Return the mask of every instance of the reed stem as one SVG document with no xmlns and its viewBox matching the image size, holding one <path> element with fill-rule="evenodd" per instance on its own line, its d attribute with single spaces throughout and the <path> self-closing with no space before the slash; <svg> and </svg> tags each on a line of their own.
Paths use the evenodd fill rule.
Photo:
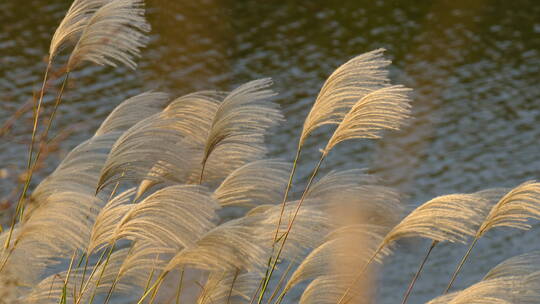
<svg viewBox="0 0 540 304">
<path fill-rule="evenodd" d="M 159 286 L 169 272 L 170 271 L 165 271 L 159 276 L 151 287 L 146 290 L 146 291 L 141 297 L 137 303 L 138 304 L 142 304 L 145 298 L 155 289 Z"/>
<path fill-rule="evenodd" d="M 31 159 L 33 152 L 30 154 L 29 161 L 28 170 L 27 170 L 25 183 L 17 204 L 16 209 L 11 221 L 10 230 L 3 248 L 8 249 L 12 236 L 13 231 L 18 217 L 20 222 L 23 219 L 25 198 L 32 179 L 33 173 L 38 162 L 42 151 L 41 146 L 37 153 L 33 164 L 31 163 Z M 54 109 L 48 122 L 46 129 L 42 138 L 46 139 L 47 135 L 49 131 L 60 103 L 63 93 L 69 77 L 69 70 L 65 77 L 58 95 L 55 104 Z M 42 100 L 43 93 L 40 93 L 40 100 L 38 103 L 38 107 L 35 122 L 34 121 L 35 128 L 38 128 L 36 124 L 40 109 Z M 32 140 L 31 147 L 33 148 L 34 143 L 35 139 L 35 129 L 32 135 Z"/>
<path fill-rule="evenodd" d="M 25 185 L 22 193 L 18 201 L 15 212 L 12 219 L 8 236 L 4 245 L 4 248 L 7 249 L 10 243 L 14 227 L 16 220 L 20 211 L 21 205 L 23 203 L 28 186 L 30 182 L 28 181 L 31 179 L 30 172 L 32 166 L 33 152 L 33 148 L 35 141 L 38 123 L 41 110 L 46 83 L 49 71 L 52 63 L 51 58 L 49 58 L 45 72 L 43 81 L 37 105 L 34 109 L 34 116 L 32 133 L 31 138 L 31 142 L 29 148 L 29 154 L 26 169 L 27 174 L 26 179 Z"/>
<path fill-rule="evenodd" d="M 302 149 L 302 145 L 298 145 L 297 151 L 296 154 L 290 174 L 289 180 L 287 186 L 285 190 L 283 199 L 281 205 L 280 215 L 276 229 L 276 232 L 274 237 L 274 241 L 273 246 L 278 238 L 279 231 L 279 227 L 280 228 L 288 194 L 292 185 L 295 172 L 296 172 L 297 164 Z"/>
<path fill-rule="evenodd" d="M 457 276 L 465 262 L 477 242 L 479 238 L 480 237 L 476 236 L 475 237 L 473 241 L 469 247 L 466 253 L 463 257 L 453 274 L 451 279 L 447 287 L 443 293 L 444 294 L 445 294 L 449 291 L 453 284 L 453 283 L 457 277 Z"/>
<path fill-rule="evenodd" d="M 97 292 L 97 290 L 101 281 L 106 268 L 107 267 L 110 260 L 110 258 L 115 248 L 116 244 L 117 243 L 113 243 L 110 248 L 105 261 L 99 277 L 97 281 L 93 292 L 91 298 L 89 302 L 89 304 L 92 304 L 94 299 Z M 79 302 L 82 297 L 79 297 L 79 301 L 77 303 Z M 89 280 L 91 279 L 90 277 Z"/>
<path fill-rule="evenodd" d="M 327 154 L 326 150 L 322 154 L 319 160 L 310 177 L 306 187 L 296 208 L 293 216 L 288 225 L 287 231 L 283 234 L 283 240 L 277 254 L 276 258 L 275 258 L 269 274 L 264 283 L 258 300 L 258 304 L 261 304 L 269 282 L 272 276 L 282 252 L 291 230 L 298 213 L 315 177 L 319 170 L 321 165 Z"/>
<path fill-rule="evenodd" d="M 292 268 L 293 264 L 294 264 L 294 260 L 292 260 L 289 264 L 286 270 L 281 277 L 274 291 L 268 301 L 269 304 L 274 298 L 281 287 L 287 276 Z M 288 290 L 284 288 L 284 289 L 279 296 L 275 303 L 275 304 L 280 303 L 283 299 Z"/>
<path fill-rule="evenodd" d="M 66 275 L 66 279 L 64 280 L 64 284 L 62 288 L 62 294 L 59 302 L 60 304 L 65 303 L 67 303 L 67 286 L 71 272 L 73 264 L 76 254 L 76 250 L 75 250 L 72 256 L 68 270 Z M 76 297 L 76 293 L 75 292 L 73 296 Z"/>
<path fill-rule="evenodd" d="M 180 275 L 179 283 L 176 295 L 176 299 L 175 304 L 179 304 L 180 302 L 180 297 L 182 289 L 183 280 L 184 276 L 184 272 L 185 270 L 182 266 L 182 269 Z"/>
<path fill-rule="evenodd" d="M 409 285 L 407 290 L 404 295 L 402 302 L 402 304 L 406 304 L 406 303 L 419 276 L 434 247 L 438 244 L 438 241 L 433 241 L 425 256 L 418 269 Z"/>
<path fill-rule="evenodd" d="M 227 304 L 230 304 L 230 300 L 232 295 L 233 288 L 239 273 L 239 269 L 237 267 L 235 273 L 235 274 L 232 281 L 230 289 L 228 293 L 227 300 Z"/>
<path fill-rule="evenodd" d="M 359 273 L 352 282 L 341 297 L 337 303 L 338 304 L 342 304 L 343 302 L 354 286 L 362 277 L 364 273 L 367 269 L 370 264 L 372 263 L 375 258 L 381 251 L 384 247 L 385 246 L 381 245 L 378 248 L 370 258 L 367 263 L 363 266 Z"/>
</svg>

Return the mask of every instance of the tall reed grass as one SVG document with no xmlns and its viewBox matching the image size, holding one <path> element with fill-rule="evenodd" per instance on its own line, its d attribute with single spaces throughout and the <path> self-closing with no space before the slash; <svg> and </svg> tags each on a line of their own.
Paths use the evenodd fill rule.
<svg viewBox="0 0 540 304">
<path fill-rule="evenodd" d="M 351 140 L 380 138 L 386 131 L 397 130 L 407 122 L 411 113 L 410 89 L 390 82 L 382 48 L 352 58 L 336 69 L 324 83 L 300 131 L 294 163 L 266 158 L 265 139 L 284 118 L 277 103 L 273 102 L 272 80 L 268 78 L 251 81 L 229 91 L 201 91 L 174 98 L 159 92 L 146 92 L 125 100 L 105 119 L 93 136 L 73 149 L 53 172 L 27 196 L 33 167 L 40 157 L 34 146 L 44 90 L 37 101 L 28 160 L 29 173 L 11 226 L 0 235 L 3 246 L 0 252 L 0 303 L 371 303 L 375 301 L 377 267 L 391 254 L 395 242 L 404 238 L 425 238 L 433 241 L 403 299 L 405 304 L 431 251 L 448 243 L 469 244 L 469 249 L 457 267 L 444 294 L 428 303 L 537 303 L 539 298 L 539 254 L 535 252 L 511 258 L 495 267 L 479 282 L 465 289 L 448 293 L 476 243 L 493 227 L 530 229 L 529 219 L 540 219 L 540 183 L 528 181 L 511 189 L 493 189 L 435 197 L 407 213 L 401 196 L 397 191 L 381 185 L 381 181 L 359 169 L 336 171 L 320 176 L 319 169 L 335 146 Z M 75 0 L 52 38 L 44 82 L 56 56 L 62 49 L 71 48 L 61 93 L 71 72 L 84 61 L 113 66 L 119 63 L 135 69 L 139 49 L 146 44 L 149 27 L 145 20 L 142 0 Z M 297 163 L 302 161 L 302 148 L 314 130 L 329 125 L 334 127 L 306 185 L 293 184 Z M 48 132 L 62 98 L 60 93 L 44 132 Z"/>
</svg>

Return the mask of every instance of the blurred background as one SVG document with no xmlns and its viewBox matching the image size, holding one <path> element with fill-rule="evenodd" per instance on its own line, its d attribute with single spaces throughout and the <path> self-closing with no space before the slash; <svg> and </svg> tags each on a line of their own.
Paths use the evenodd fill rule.
<svg viewBox="0 0 540 304">
<path fill-rule="evenodd" d="M 355 55 L 381 47 L 392 60 L 391 79 L 414 89 L 413 121 L 400 132 L 388 133 L 383 140 L 347 142 L 333 150 L 322 170 L 364 168 L 381 177 L 385 184 L 401 189 L 411 207 L 438 195 L 459 192 L 470 192 L 497 186 L 514 186 L 526 180 L 538 178 L 540 166 L 540 49 L 540 4 L 537 0 L 523 1 L 483 0 L 461 1 L 198 1 L 147 0 L 147 17 L 152 26 L 151 43 L 143 52 L 136 71 L 98 67 L 89 65 L 73 73 L 52 134 L 58 134 L 47 148 L 45 161 L 34 179 L 34 185 L 50 172 L 69 150 L 92 134 L 107 114 L 125 98 L 149 90 L 166 91 L 176 96 L 202 89 L 229 90 L 246 81 L 271 76 L 287 121 L 269 139 L 271 156 L 292 160 L 303 121 L 324 80 L 337 67 Z M 19 191 L 19 179 L 24 170 L 31 131 L 31 111 L 21 111 L 40 87 L 51 36 L 72 1 L 0 0 L 0 161 L 0 212 L 6 219 Z M 516 231 L 491 231 L 479 243 L 455 285 L 461 287 L 477 281 L 494 265 L 511 256 L 540 248 L 540 229 L 534 229 L 527 233 Z M 383 269 L 378 295 L 379 303 L 395 303 L 399 301 L 430 243 L 414 240 L 401 243 Z M 422 303 L 442 292 L 466 246 L 447 244 L 436 248 L 408 303 Z M 326 128 L 315 133 L 304 148 L 299 171 L 299 182 L 310 172 L 330 134 Z M 50 104 L 56 93 L 52 87 L 44 100 Z"/>
</svg>

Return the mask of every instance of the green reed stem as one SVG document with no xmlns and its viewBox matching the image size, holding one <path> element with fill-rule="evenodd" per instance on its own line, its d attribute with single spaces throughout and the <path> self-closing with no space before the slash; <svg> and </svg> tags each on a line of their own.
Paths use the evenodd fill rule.
<svg viewBox="0 0 540 304">
<path fill-rule="evenodd" d="M 138 304 L 142 304 L 145 298 L 146 298 L 155 288 L 157 292 L 157 289 L 161 283 L 165 278 L 169 271 L 164 271 L 156 280 L 152 286 L 146 290 L 146 291 L 141 297 L 137 303 Z"/>
<path fill-rule="evenodd" d="M 233 278 L 229 292 L 228 291 L 227 302 L 225 303 L 230 304 L 230 300 L 232 295 L 233 288 L 239 273 L 239 269 L 237 267 L 235 273 L 235 274 Z"/>
<path fill-rule="evenodd" d="M 89 283 L 90 283 L 92 278 L 97 270 L 97 269 L 101 262 L 107 252 L 108 251 L 104 250 L 98 259 L 95 266 L 93 268 L 91 273 L 90 274 L 88 279 L 82 288 L 80 292 L 80 294 L 76 302 L 76 304 L 78 304 L 80 301 L 84 292 L 85 292 L 88 287 Z M 89 251 L 88 253 L 87 251 L 87 255 L 90 255 Z"/>
<path fill-rule="evenodd" d="M 266 273 L 262 280 L 261 279 L 258 286 L 256 290 L 253 294 L 249 303 L 249 304 L 253 304 L 255 300 L 256 297 L 257 299 L 257 294 L 258 294 L 261 288 L 264 283 L 266 278 Z M 267 270 L 269 270 L 268 268 Z"/>
<path fill-rule="evenodd" d="M 283 199 L 281 205 L 280 215 L 276 229 L 276 232 L 274 238 L 274 243 L 272 244 L 275 244 L 279 234 L 279 229 L 281 225 L 284 211 L 288 195 L 289 192 L 292 186 L 294 175 L 296 171 L 297 165 L 298 160 L 301 153 L 302 147 L 300 144 L 297 149 L 296 155 L 293 164 L 287 186 L 285 190 Z"/>
<path fill-rule="evenodd" d="M 202 163 L 201 173 L 200 174 L 198 184 L 201 185 L 203 181 L 204 172 L 206 164 L 206 158 Z"/>
<path fill-rule="evenodd" d="M 26 180 L 24 188 L 16 206 L 16 210 L 12 218 L 10 229 L 8 236 L 4 245 L 4 247 L 6 250 L 9 246 L 11 239 L 16 220 L 19 214 L 21 206 L 23 203 L 28 186 L 30 183 L 31 176 L 30 175 L 32 165 L 33 153 L 33 148 L 35 141 L 38 123 L 41 110 L 46 83 L 48 75 L 52 62 L 49 58 L 47 66 L 45 71 L 44 78 L 40 92 L 40 96 L 38 100 L 37 107 L 34 108 L 34 117 L 32 134 L 31 139 L 31 143 L 29 147 L 29 154 L 26 168 L 27 172 Z"/>
<path fill-rule="evenodd" d="M 184 272 L 185 270 L 182 266 L 182 269 L 180 275 L 179 283 L 176 294 L 176 299 L 175 304 L 179 304 L 180 302 L 180 297 L 182 289 L 183 280 L 184 276 Z"/>
<path fill-rule="evenodd" d="M 120 278 L 120 270 L 119 270 L 116 275 L 114 280 L 110 287 L 105 300 L 103 304 L 107 304 L 109 302 L 113 292 Z M 128 252 L 127 256 L 129 256 L 134 248 L 135 242 L 132 242 L 131 246 Z"/>
<path fill-rule="evenodd" d="M 276 296 L 287 276 L 291 270 L 293 265 L 294 265 L 295 259 L 291 260 L 287 268 L 283 274 L 278 282 L 274 291 L 268 301 L 269 304 L 274 298 Z M 289 290 L 284 289 L 278 298 L 275 303 L 280 303 L 287 292 Z"/>
<path fill-rule="evenodd" d="M 466 253 L 461 260 L 453 274 L 451 279 L 447 287 L 443 293 L 444 294 L 445 294 L 449 291 L 453 284 L 453 283 L 457 277 L 457 276 L 461 269 L 471 252 L 477 242 L 479 238 L 477 234 L 469 247 Z"/>
<path fill-rule="evenodd" d="M 287 231 L 284 233 L 283 240 L 270 270 L 270 272 L 263 285 L 258 300 L 258 304 L 261 304 L 263 299 L 270 280 L 276 267 L 277 263 L 282 252 L 296 218 L 304 200 L 313 182 L 315 177 L 319 170 L 321 165 L 327 154 L 326 150 L 322 154 L 308 181 L 308 183 L 303 193 L 292 218 L 288 225 Z"/>
<path fill-rule="evenodd" d="M 30 153 L 28 169 L 26 174 L 26 178 L 23 190 L 19 198 L 16 208 L 15 214 L 13 215 L 8 236 L 4 245 L 4 248 L 8 249 L 17 219 L 18 217 L 20 222 L 23 218 L 25 203 L 26 194 L 29 188 L 34 171 L 40 157 L 42 149 L 39 148 L 32 166 L 31 161 L 33 152 Z M 47 139 L 46 138 L 51 126 L 58 108 L 65 88 L 69 77 L 69 70 L 65 77 L 58 95 L 55 104 L 54 109 L 48 122 L 43 138 Z M 31 150 L 32 152 L 35 139 L 35 132 L 37 120 L 40 110 L 42 101 L 42 97 L 43 93 L 40 93 L 40 100 L 38 104 L 38 108 L 36 112 L 36 118 L 34 124 L 34 130 L 32 135 Z"/>
<path fill-rule="evenodd" d="M 111 245 L 111 246 L 106 259 L 103 266 L 99 277 L 94 288 L 89 304 L 92 304 L 98 289 L 104 273 L 106 268 L 107 267 L 110 260 L 110 258 L 115 248 L 116 242 Z M 80 300 L 82 297 L 79 298 L 79 299 Z"/>
<path fill-rule="evenodd" d="M 402 302 L 402 304 L 406 304 L 406 303 L 419 276 L 434 247 L 438 244 L 438 241 L 433 241 L 425 256 L 418 269 L 409 285 L 407 290 L 404 295 Z"/>
<path fill-rule="evenodd" d="M 88 267 L 89 259 L 89 254 L 86 254 L 86 257 L 84 266 L 81 280 L 80 289 L 80 293 L 79 297 L 83 296 L 82 295 L 83 286 L 86 273 L 87 267 Z"/>
<path fill-rule="evenodd" d="M 59 302 L 60 304 L 64 304 L 67 303 L 67 287 L 73 264 L 76 254 L 76 250 L 75 250 L 72 256 L 68 269 L 62 290 L 62 294 Z M 75 292 L 74 294 L 74 298 L 76 296 Z"/>
</svg>

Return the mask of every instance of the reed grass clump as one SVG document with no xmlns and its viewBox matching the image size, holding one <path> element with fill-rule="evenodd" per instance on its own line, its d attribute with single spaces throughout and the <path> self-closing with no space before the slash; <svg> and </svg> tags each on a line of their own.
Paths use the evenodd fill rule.
<svg viewBox="0 0 540 304">
<path fill-rule="evenodd" d="M 411 114 L 411 89 L 390 83 L 383 48 L 353 58 L 331 73 L 318 94 L 301 130 L 293 163 L 267 157 L 265 140 L 284 118 L 277 103 L 273 101 L 272 79 L 266 78 L 250 81 L 230 91 L 201 91 L 174 98 L 159 92 L 146 92 L 129 98 L 116 107 L 102 123 L 93 136 L 73 149 L 52 173 L 27 196 L 32 170 L 40 155 L 33 148 L 44 90 L 37 101 L 28 166 L 30 172 L 11 226 L 0 234 L 0 303 L 332 303 L 372 303 L 376 293 L 376 267 L 392 254 L 393 244 L 402 238 L 426 238 L 433 242 L 403 298 L 405 304 L 431 252 L 437 246 L 471 243 L 449 283 L 448 292 L 474 246 L 486 232 L 495 227 L 530 229 L 529 219 L 540 219 L 540 183 L 528 181 L 512 189 L 489 189 L 476 192 L 444 195 L 432 199 L 407 212 L 400 192 L 382 185 L 378 178 L 358 169 L 334 171 L 320 177 L 319 169 L 335 146 L 351 140 L 375 139 L 406 124 Z M 135 59 L 148 40 L 142 0 L 75 0 L 52 38 L 47 72 L 58 53 L 69 45 L 73 47 L 66 65 L 66 76 L 84 61 L 113 66 L 119 63 L 135 69 Z M 535 303 L 539 298 L 539 254 L 534 252 L 509 259 L 494 268 L 479 282 L 465 289 L 436 297 L 428 303 Z M 334 127 L 306 184 L 292 184 L 303 146 L 313 131 L 324 125 Z M 55 104 L 55 111 L 60 105 L 60 94 Z"/>
</svg>

